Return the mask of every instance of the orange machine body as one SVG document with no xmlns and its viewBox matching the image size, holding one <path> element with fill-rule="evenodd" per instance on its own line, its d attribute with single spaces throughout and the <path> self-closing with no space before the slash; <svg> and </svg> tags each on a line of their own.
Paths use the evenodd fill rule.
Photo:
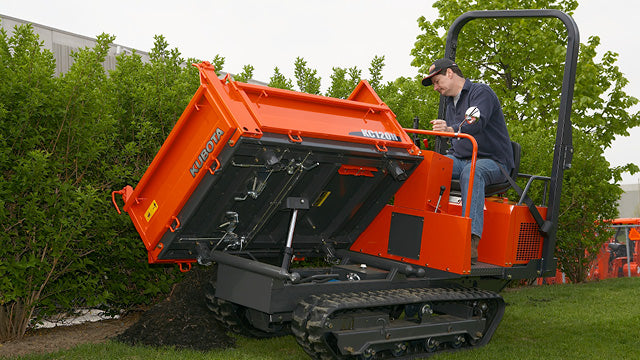
<svg viewBox="0 0 640 360">
<path fill-rule="evenodd" d="M 286 190 L 296 196 L 308 196 L 313 206 L 302 212 L 299 229 L 293 239 L 293 244 L 331 242 L 356 252 L 458 274 L 471 274 L 470 249 L 471 220 L 455 200 L 450 201 L 452 159 L 431 151 L 419 150 L 407 133 L 468 137 L 477 150 L 475 139 L 467 134 L 456 134 L 401 128 L 393 113 L 380 99 L 366 81 L 361 82 L 347 100 L 324 97 L 219 79 L 210 63 L 197 64 L 200 71 L 201 85 L 135 189 L 127 187 L 119 192 L 125 201 L 124 210 L 128 212 L 148 251 L 150 263 L 190 263 L 196 261 L 198 243 L 203 242 L 214 248 L 227 237 L 237 236 L 248 242 L 258 236 L 256 248 L 276 251 L 284 240 L 286 213 L 282 207 L 285 197 L 273 193 Z M 485 201 L 484 233 L 479 248 L 479 262 L 508 268 L 541 257 L 542 238 L 528 208 L 493 198 Z M 270 153 L 291 154 L 286 163 L 299 162 L 297 169 L 308 169 L 304 175 L 272 175 L 256 152 Z M 242 192 L 236 183 L 257 183 L 271 181 L 268 193 L 247 201 L 249 192 Z M 243 228 L 235 231 L 226 214 L 234 214 Z M 295 151 L 315 157 L 314 164 L 304 162 Z M 546 217 L 546 208 L 539 208 L 541 215 Z M 257 165 L 263 170 L 250 170 Z"/>
<path fill-rule="evenodd" d="M 425 151 L 424 155 L 425 159 L 396 194 L 393 205 L 387 205 L 367 229 L 352 246 L 351 250 L 385 258 L 459 274 L 469 274 L 471 269 L 470 252 L 471 218 L 462 216 L 462 208 L 456 197 L 450 202 L 449 191 L 452 163 L 450 159 L 433 152 Z M 529 260 L 541 258 L 543 239 L 538 230 L 537 224 L 526 206 L 513 204 L 506 199 L 495 197 L 485 199 L 484 229 L 478 252 L 478 262 L 509 268 L 515 264 L 526 264 Z M 537 207 L 542 216 L 546 216 L 546 207 Z"/>
</svg>

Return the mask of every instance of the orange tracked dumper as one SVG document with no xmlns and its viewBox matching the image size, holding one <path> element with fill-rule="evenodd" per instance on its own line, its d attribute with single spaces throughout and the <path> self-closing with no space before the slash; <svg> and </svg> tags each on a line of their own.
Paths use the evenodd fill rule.
<svg viewBox="0 0 640 360">
<path fill-rule="evenodd" d="M 140 182 L 113 193 L 114 205 L 119 194 L 146 247 L 150 263 L 178 263 L 183 271 L 195 263 L 217 266 L 217 273 L 204 293 L 214 317 L 242 334 L 263 337 L 291 334 L 312 358 L 414 358 L 445 350 L 479 347 L 490 340 L 504 313 L 504 303 L 498 292 L 513 279 L 533 278 L 556 271 L 553 254 L 563 170 L 571 164 L 571 134 L 570 113 L 579 38 L 572 18 L 556 10 L 473 11 L 458 18 L 449 31 L 445 56 L 454 60 L 458 33 L 468 21 L 479 18 L 556 17 L 567 26 L 568 45 L 555 152 L 550 178 L 514 173 L 498 193 L 514 188 L 521 196 L 518 202 L 495 196 L 485 200 L 484 234 L 477 262 L 470 263 L 470 213 L 459 205 L 460 194 L 451 190 L 451 160 L 437 152 L 419 148 L 411 135 L 426 135 L 466 137 L 476 146 L 472 136 L 402 128 L 392 112 L 364 80 L 346 100 L 319 96 L 219 79 L 210 63 L 199 63 L 201 85 Z M 325 258 L 327 266 L 316 268 L 291 268 L 292 258 Z M 548 190 L 539 206 L 526 195 L 533 181 L 542 181 Z M 514 181 L 519 178 L 528 180 L 523 190 Z"/>
</svg>

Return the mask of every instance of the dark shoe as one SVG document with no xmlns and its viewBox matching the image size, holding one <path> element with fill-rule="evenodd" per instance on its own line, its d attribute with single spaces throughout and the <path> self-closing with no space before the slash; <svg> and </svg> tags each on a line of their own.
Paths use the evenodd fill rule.
<svg viewBox="0 0 640 360">
<path fill-rule="evenodd" d="M 477 234 L 472 234 L 471 237 L 471 259 L 472 263 L 473 263 L 477 262 L 478 254 L 478 247 L 480 239 L 480 236 L 476 235 Z"/>
</svg>

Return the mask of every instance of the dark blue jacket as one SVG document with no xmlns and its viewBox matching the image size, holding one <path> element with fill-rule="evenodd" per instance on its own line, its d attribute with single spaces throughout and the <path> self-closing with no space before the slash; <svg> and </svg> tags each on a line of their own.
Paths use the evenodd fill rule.
<svg viewBox="0 0 640 360">
<path fill-rule="evenodd" d="M 454 106 L 453 97 L 445 97 L 445 103 L 446 109 L 445 118 L 447 125 L 457 131 L 460 124 L 464 119 L 465 113 L 468 108 L 474 106 L 478 107 L 480 111 L 480 119 L 472 124 L 463 123 L 461 131 L 471 135 L 475 138 L 478 144 L 478 158 L 490 158 L 505 166 L 508 173 L 514 167 L 512 147 L 501 106 L 497 96 L 487 84 L 473 83 L 467 78 L 456 106 Z M 470 159 L 472 154 L 472 143 L 467 139 L 454 139 L 450 140 L 452 145 L 448 152 L 459 158 Z"/>
</svg>

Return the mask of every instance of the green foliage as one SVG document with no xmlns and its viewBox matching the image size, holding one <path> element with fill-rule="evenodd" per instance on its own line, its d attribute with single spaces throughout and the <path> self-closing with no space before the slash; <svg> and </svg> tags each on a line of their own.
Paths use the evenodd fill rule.
<svg viewBox="0 0 640 360">
<path fill-rule="evenodd" d="M 430 128 L 429 120 L 437 118 L 438 101 L 438 97 L 431 92 L 425 90 L 418 77 L 414 78 L 401 77 L 392 82 L 386 83 L 378 93 L 383 101 L 393 110 L 402 126 L 408 128 L 413 127 L 413 118 L 417 116 L 421 119 L 421 128 Z"/>
<path fill-rule="evenodd" d="M 297 57 L 294 63 L 294 76 L 295 76 L 299 91 L 311 94 L 320 94 L 321 78 L 317 76 L 317 70 L 309 68 L 306 61 L 302 57 Z"/>
<path fill-rule="evenodd" d="M 251 65 L 244 65 L 243 70 L 240 74 L 236 75 L 235 80 L 242 82 L 247 82 L 251 79 L 253 78 L 254 67 Z"/>
<path fill-rule="evenodd" d="M 72 54 L 74 62 L 69 71 L 58 78 L 56 86 L 57 90 L 56 103 L 52 104 L 52 108 L 61 110 L 54 119 L 54 129 L 55 136 L 48 148 L 54 157 L 61 162 L 60 166 L 64 169 L 64 180 L 70 181 L 75 185 L 80 184 L 85 176 L 94 177 L 101 157 L 109 150 L 111 143 L 110 137 L 114 124 L 112 116 L 108 113 L 107 100 L 103 95 L 106 89 L 107 77 L 102 66 L 114 37 L 102 33 L 97 40 L 97 44 L 93 49 L 87 48 Z"/>
<path fill-rule="evenodd" d="M 622 171 L 636 172 L 638 168 L 634 163 L 612 169 L 603 157 L 603 150 L 610 146 L 616 135 L 628 135 L 628 129 L 640 125 L 640 113 L 630 113 L 630 108 L 639 101 L 622 91 L 628 82 L 615 64 L 617 54 L 607 51 L 598 63 L 596 54 L 599 38 L 591 37 L 585 45 L 581 43 L 574 96 L 572 118 L 574 133 L 574 153 L 572 169 L 565 172 L 558 232 L 558 256 L 562 268 L 573 281 L 581 281 L 585 275 L 585 265 L 608 235 L 594 221 L 617 217 L 616 203 L 621 191 L 615 184 L 621 180 Z M 566 31 L 563 24 L 556 19 L 502 19 L 498 20 L 476 20 L 465 26 L 460 34 L 456 60 L 465 76 L 491 85 L 501 100 L 512 139 L 521 143 L 523 151 L 521 172 L 549 176 L 552 159 L 566 47 Z M 440 12 L 439 18 L 431 22 L 422 17 L 418 21 L 423 33 L 419 36 L 411 53 L 414 57 L 412 64 L 420 68 L 420 73 L 426 73 L 432 61 L 443 56 L 446 31 L 455 18 L 469 10 L 543 8 L 559 9 L 570 14 L 577 8 L 577 1 L 561 0 L 541 0 L 533 3 L 523 0 L 490 0 L 479 2 L 468 0 L 439 0 L 432 5 Z"/>
<path fill-rule="evenodd" d="M 334 67 L 331 77 L 332 82 L 330 87 L 327 92 L 326 96 L 338 98 L 346 99 L 361 80 L 361 75 L 362 71 L 355 67 L 347 69 L 346 68 Z"/>
<path fill-rule="evenodd" d="M 102 189 L 108 200 L 111 191 L 138 182 L 199 86 L 198 68 L 188 65 L 199 61 L 194 59 L 182 60 L 178 49 L 168 50 L 168 45 L 162 36 L 156 36 L 156 43 L 150 55 L 151 61 L 145 64 L 137 54 L 119 55 L 116 69 L 109 73 L 109 107 L 117 120 L 112 149 L 103 159 L 108 166 L 102 168 Z M 101 231 L 105 243 L 111 251 L 100 253 L 96 262 L 113 269 L 102 278 L 101 285 L 109 291 L 109 305 L 118 308 L 127 307 L 149 302 L 161 293 L 168 291 L 170 283 L 178 276 L 171 268 L 149 265 L 142 261 L 147 255 L 141 241 L 130 220 L 110 210 L 102 215 L 104 226 Z M 218 72 L 222 69 L 225 58 L 217 56 L 211 61 Z"/>
<path fill-rule="evenodd" d="M 177 48 L 169 50 L 166 42 L 163 36 L 157 35 L 155 39 L 155 44 L 150 54 L 151 62 L 145 65 L 143 82 L 145 86 L 145 95 L 150 103 L 148 108 L 150 119 L 160 122 L 157 144 L 160 145 L 168 135 L 173 126 L 182 113 L 190 98 L 198 88 L 198 72 L 196 68 L 186 65 L 196 61 L 192 59 L 185 62 Z M 190 94 L 185 101 L 185 92 Z"/>
<path fill-rule="evenodd" d="M 291 79 L 287 79 L 280 71 L 278 67 L 275 67 L 273 76 L 270 79 L 268 86 L 276 88 L 284 89 L 289 90 L 293 90 L 293 84 Z"/>
<path fill-rule="evenodd" d="M 225 58 L 221 56 L 218 54 L 215 55 L 215 56 L 210 62 L 214 67 L 216 69 L 216 73 L 219 77 L 220 75 L 220 71 L 222 71 L 224 66 Z M 193 61 L 196 62 L 198 61 Z"/>
<path fill-rule="evenodd" d="M 617 202 L 622 192 L 621 187 L 602 179 L 610 179 L 611 172 L 600 148 L 593 145 L 592 140 L 579 132 L 574 133 L 574 150 L 581 156 L 574 156 L 572 168 L 566 172 L 563 187 L 560 218 L 561 224 L 558 234 L 560 241 L 557 248 L 556 255 L 563 270 L 573 282 L 580 282 L 585 280 L 589 266 L 598 254 L 601 244 L 608 240 L 612 235 L 610 225 L 601 220 L 606 219 L 613 219 L 617 217 Z"/>
<path fill-rule="evenodd" d="M 385 64 L 384 65 L 385 56 L 375 56 L 372 60 L 369 68 L 370 78 L 368 81 L 369 83 L 376 92 L 380 92 L 382 85 L 382 69 L 384 68 Z"/>
<path fill-rule="evenodd" d="M 0 33 L 0 76 L 2 80 L 0 88 L 0 103 L 3 110 L 0 114 L 0 119 L 3 131 L 2 135 L 6 141 L 7 151 L 14 153 L 6 155 L 11 157 L 25 155 L 27 151 L 37 145 L 42 144 L 48 134 L 44 134 L 42 130 L 49 127 L 52 116 L 49 94 L 53 91 L 55 65 L 52 52 L 40 49 L 41 43 L 33 32 L 32 25 L 16 26 L 13 36 L 8 38 L 4 29 Z M 13 123 L 20 126 L 8 126 Z"/>
<path fill-rule="evenodd" d="M 55 63 L 51 53 L 45 49 L 30 25 L 16 27 L 12 37 L 0 31 L 0 74 L 5 81 L 0 83 L 0 173 L 0 243 L 0 339 L 20 337 L 31 324 L 31 318 L 83 306 L 96 306 L 116 310 L 148 302 L 167 290 L 177 275 L 171 268 L 150 266 L 142 261 L 147 255 L 136 231 L 126 217 L 120 216 L 111 208 L 110 194 L 112 190 L 138 181 L 199 85 L 198 69 L 186 65 L 177 49 L 170 50 L 163 36 L 157 36 L 150 62 L 144 64 L 137 53 L 118 56 L 118 67 L 108 76 L 102 66 L 114 37 L 106 34 L 98 35 L 96 45 L 73 53 L 74 63 L 66 74 L 54 78 Z M 214 61 L 220 70 L 225 59 L 217 56 Z"/>
<path fill-rule="evenodd" d="M 51 94 L 55 88 L 53 56 L 50 52 L 40 50 L 41 44 L 30 25 L 17 26 L 13 36 L 9 38 L 3 30 L 0 34 L 0 58 L 3 80 L 0 84 L 0 102 L 2 111 L 0 119 L 3 135 L 0 142 L 2 158 L 0 172 L 0 187 L 1 199 L 0 220 L 3 230 L 0 234 L 0 264 L 0 286 L 0 334 L 4 339 L 19 336 L 24 333 L 33 310 L 33 304 L 40 298 L 43 288 L 51 276 L 51 270 L 57 266 L 66 249 L 55 243 L 47 244 L 47 237 L 56 236 L 60 239 L 59 229 L 68 230 L 72 225 L 64 218 L 64 214 L 56 214 L 57 210 L 74 211 L 67 207 L 60 209 L 64 200 L 75 196 L 66 182 L 57 175 L 59 167 L 49 162 L 50 153 L 45 149 L 52 139 L 51 132 L 44 131 L 52 128 L 54 116 Z"/>
</svg>

